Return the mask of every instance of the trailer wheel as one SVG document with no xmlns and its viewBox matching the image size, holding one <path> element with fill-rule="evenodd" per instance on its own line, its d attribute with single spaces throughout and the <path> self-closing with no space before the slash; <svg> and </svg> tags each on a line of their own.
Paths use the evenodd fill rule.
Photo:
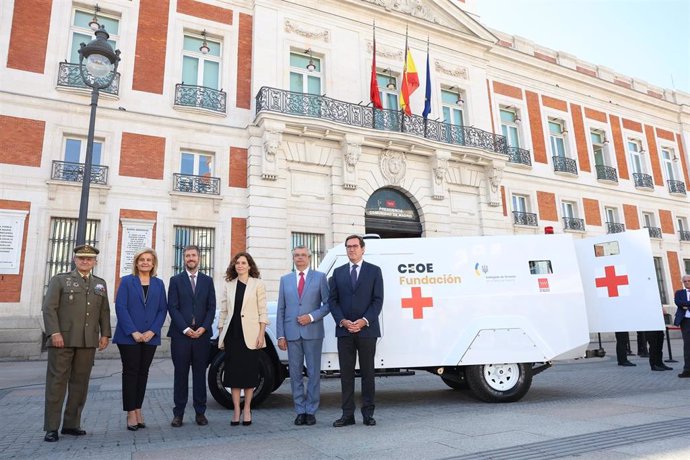
<svg viewBox="0 0 690 460">
<path fill-rule="evenodd" d="M 466 376 L 469 387 L 477 398 L 486 402 L 514 402 L 520 400 L 527 392 L 531 386 L 532 378 L 532 365 L 529 363 L 510 363 L 508 364 L 493 364 L 469 366 L 466 371 Z"/>
<path fill-rule="evenodd" d="M 223 385 L 223 380 L 225 364 L 225 352 L 221 351 L 215 357 L 209 367 L 208 372 L 207 380 L 210 392 L 214 399 L 220 404 L 228 409 L 232 409 L 233 405 L 230 390 Z M 262 350 L 259 354 L 259 384 L 255 387 L 252 402 L 252 406 L 258 406 L 274 389 L 274 367 L 267 353 Z"/>
</svg>

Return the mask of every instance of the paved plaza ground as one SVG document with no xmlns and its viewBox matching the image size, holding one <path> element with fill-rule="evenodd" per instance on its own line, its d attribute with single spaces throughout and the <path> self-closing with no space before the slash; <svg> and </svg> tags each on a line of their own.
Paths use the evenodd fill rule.
<svg viewBox="0 0 690 460">
<path fill-rule="evenodd" d="M 183 428 L 171 428 L 173 367 L 168 357 L 154 360 L 144 409 L 148 428 L 133 432 L 127 431 L 121 405 L 120 360 L 99 358 L 95 365 L 82 425 L 89 433 L 84 437 L 61 436 L 59 443 L 44 443 L 42 437 L 45 361 L 0 362 L 0 458 L 180 459 L 185 458 L 282 459 L 426 458 L 499 459 L 553 458 L 620 459 L 629 458 L 690 459 L 690 442 L 687 434 L 690 427 L 690 379 L 678 379 L 681 363 L 671 363 L 675 371 L 651 372 L 646 358 L 630 357 L 639 366 L 628 368 L 616 366 L 613 342 L 603 344 L 608 356 L 560 363 L 534 377 L 532 388 L 522 401 L 509 404 L 487 404 L 474 399 L 468 391 L 451 390 L 438 377 L 421 371 L 410 377 L 389 377 L 377 379 L 377 427 L 365 427 L 357 413 L 357 425 L 336 429 L 330 425 L 339 415 L 340 387 L 338 379 L 322 379 L 322 404 L 315 427 L 295 427 L 288 380 L 254 412 L 252 426 L 230 427 L 230 412 L 210 399 L 207 413 L 209 426 L 196 426 L 190 404 Z M 682 360 L 682 342 L 672 339 L 674 357 Z"/>
</svg>

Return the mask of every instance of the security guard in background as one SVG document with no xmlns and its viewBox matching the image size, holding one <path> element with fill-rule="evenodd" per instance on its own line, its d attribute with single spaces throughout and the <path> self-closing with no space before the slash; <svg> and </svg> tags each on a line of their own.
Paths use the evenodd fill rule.
<svg viewBox="0 0 690 460">
<path fill-rule="evenodd" d="M 47 366 L 44 421 L 45 442 L 58 442 L 58 431 L 62 418 L 61 414 L 66 391 L 69 383 L 69 392 L 62 422 L 62 434 L 78 436 L 87 434 L 80 426 L 82 411 L 86 401 L 90 376 L 96 349 L 103 350 L 108 346 L 111 334 L 109 302 L 105 280 L 91 274 L 99 251 L 90 245 L 81 245 L 74 248 L 74 262 L 77 269 L 71 272 L 55 275 L 50 281 L 42 309 L 48 348 L 48 362 Z"/>
</svg>

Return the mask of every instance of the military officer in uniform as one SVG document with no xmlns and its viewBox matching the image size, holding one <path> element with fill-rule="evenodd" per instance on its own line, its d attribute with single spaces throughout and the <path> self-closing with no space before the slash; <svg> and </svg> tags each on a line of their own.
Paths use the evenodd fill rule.
<svg viewBox="0 0 690 460">
<path fill-rule="evenodd" d="M 87 434 L 81 427 L 81 415 L 87 398 L 88 386 L 96 348 L 103 350 L 108 346 L 111 333 L 109 301 L 105 280 L 91 274 L 99 251 L 90 245 L 81 245 L 74 248 L 74 261 L 76 269 L 72 272 L 55 275 L 50 281 L 42 309 L 48 348 L 44 418 L 45 442 L 58 442 L 58 430 L 62 422 L 62 434 L 80 436 Z M 63 404 L 68 385 L 69 389 L 63 417 L 62 412 Z"/>
</svg>

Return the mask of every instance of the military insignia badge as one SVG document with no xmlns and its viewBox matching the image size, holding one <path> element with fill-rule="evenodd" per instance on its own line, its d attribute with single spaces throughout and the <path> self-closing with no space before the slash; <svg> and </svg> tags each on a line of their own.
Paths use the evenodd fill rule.
<svg viewBox="0 0 690 460">
<path fill-rule="evenodd" d="M 95 291 L 104 294 L 106 291 L 106 289 L 104 285 L 102 284 L 97 284 L 94 288 Z"/>
</svg>

